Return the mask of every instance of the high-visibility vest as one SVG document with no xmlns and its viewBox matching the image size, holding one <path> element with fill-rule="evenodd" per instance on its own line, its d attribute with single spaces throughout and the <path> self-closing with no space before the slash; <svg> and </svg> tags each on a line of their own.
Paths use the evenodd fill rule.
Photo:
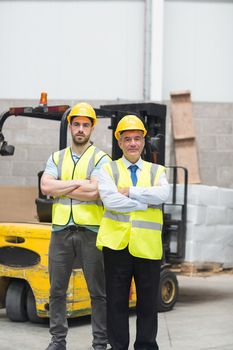
<svg viewBox="0 0 233 350">
<path fill-rule="evenodd" d="M 105 209 L 99 230 L 96 244 L 99 249 L 106 247 L 116 250 L 120 250 L 128 247 L 130 254 L 136 257 L 158 260 L 162 259 L 162 254 L 163 250 L 162 245 L 162 226 L 163 222 L 162 205 L 150 205 L 146 211 L 142 210 L 124 213 L 112 211 Z M 116 184 L 118 188 L 123 187 L 132 187 L 132 181 L 128 170 L 121 157 L 121 159 L 104 165 L 104 167 L 111 176 Z M 165 172 L 165 167 L 144 161 L 142 168 L 138 177 L 137 186 L 142 187 L 149 187 L 157 185 L 161 173 Z"/>
<path fill-rule="evenodd" d="M 80 225 L 99 225 L 103 214 L 103 206 L 101 201 L 82 201 L 71 199 L 65 196 L 59 196 L 54 198 L 52 213 L 52 223 L 55 225 L 59 225 L 63 226 L 68 224 L 71 217 L 74 223 Z M 91 144 L 82 155 L 75 165 L 75 163 L 72 157 L 72 152 L 70 146 L 53 154 L 53 162 L 57 165 L 58 173 L 58 179 L 63 180 L 69 180 L 76 179 L 81 180 L 90 178 L 92 171 L 97 164 L 106 154 Z"/>
</svg>

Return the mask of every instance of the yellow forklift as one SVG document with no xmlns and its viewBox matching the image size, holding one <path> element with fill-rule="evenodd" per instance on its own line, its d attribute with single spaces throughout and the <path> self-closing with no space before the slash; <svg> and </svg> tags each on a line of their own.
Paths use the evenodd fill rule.
<svg viewBox="0 0 233 350">
<path fill-rule="evenodd" d="M 28 223 L 10 222 L 0 222 L 0 308 L 5 308 L 8 318 L 12 321 L 22 322 L 28 320 L 32 322 L 42 322 L 49 317 L 49 287 L 48 264 L 48 251 L 51 229 L 51 211 L 53 199 L 43 195 L 40 189 L 40 180 L 43 170 L 38 175 L 38 198 L 34 198 L 39 222 Z M 163 235 L 164 253 L 159 292 L 157 296 L 157 305 L 160 312 L 172 310 L 178 298 L 178 283 L 175 273 L 170 270 L 172 264 L 182 262 L 184 256 L 186 221 L 187 193 L 188 174 L 186 169 L 177 167 L 167 167 L 171 169 L 170 180 L 172 184 L 171 202 L 164 204 L 164 224 Z M 104 105 L 95 110 L 98 118 L 109 118 L 110 122 L 109 128 L 113 135 L 118 122 L 126 113 L 135 114 L 142 118 L 148 130 L 143 156 L 145 160 L 165 165 L 165 131 L 166 105 L 150 103 Z M 59 150 L 65 148 L 67 144 L 67 121 L 66 117 L 70 109 L 68 105 L 49 106 L 45 103 L 35 107 L 21 107 L 11 108 L 0 115 L 0 156 L 9 156 L 14 154 L 14 146 L 8 144 L 3 134 L 3 126 L 7 118 L 14 116 L 21 116 L 27 118 L 40 118 L 50 120 L 57 120 L 60 124 Z M 72 318 L 91 314 L 90 298 L 82 271 L 77 260 L 74 265 L 67 293 L 67 317 Z M 178 201 L 176 195 L 178 170 L 184 172 L 183 198 Z M 116 159 L 121 156 L 121 152 L 114 137 L 112 135 L 112 158 Z M 129 298 L 129 306 L 133 308 L 136 303 L 135 287 L 132 280 L 131 292 Z M 181 212 L 177 219 L 177 211 Z"/>
</svg>

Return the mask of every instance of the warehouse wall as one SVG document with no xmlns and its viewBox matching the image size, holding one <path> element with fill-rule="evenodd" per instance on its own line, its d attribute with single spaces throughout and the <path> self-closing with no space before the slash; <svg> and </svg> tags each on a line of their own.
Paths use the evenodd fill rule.
<svg viewBox="0 0 233 350">
<path fill-rule="evenodd" d="M 193 110 L 197 134 L 197 140 L 201 179 L 201 183 L 208 185 L 213 185 L 233 188 L 233 103 L 193 103 Z"/>
<path fill-rule="evenodd" d="M 192 102 L 192 111 L 194 126 L 196 134 L 197 153 L 201 183 L 202 184 L 233 188 L 233 103 L 220 103 Z M 167 145 L 167 163 L 170 162 L 175 165 L 175 155 L 170 118 L 170 103 L 168 103 L 168 110 L 167 115 L 168 119 L 167 138 L 169 142 Z"/>
<path fill-rule="evenodd" d="M 33 186 L 37 185 L 37 173 L 44 169 L 47 159 L 51 153 L 59 149 L 59 132 L 60 123 L 56 121 L 29 118 L 21 117 L 9 117 L 4 124 L 3 133 L 5 138 L 8 142 L 8 144 L 13 144 L 15 147 L 15 153 L 13 157 L 0 157 L 0 184 L 9 185 Z M 111 153 L 111 131 L 108 130 L 109 120 L 102 120 L 97 124 L 96 129 L 92 138 L 96 145 L 102 148 L 107 152 Z M 0 102 L 0 111 L 8 108 L 11 106 L 34 106 L 38 105 L 38 101 L 32 100 L 20 100 L 10 101 L 6 100 Z M 72 105 L 76 102 L 72 100 L 50 100 L 49 105 L 65 104 Z M 93 107 L 99 107 L 99 103 L 92 101 Z"/>
<path fill-rule="evenodd" d="M 201 1 L 183 0 L 83 0 L 77 1 L 67 0 L 0 1 L 0 74 L 1 78 L 0 91 L 0 98 L 36 98 L 42 90 L 48 91 L 51 99 L 138 99 L 169 100 L 171 90 L 191 90 L 193 101 L 220 102 L 233 102 L 233 43 L 232 39 L 233 25 L 233 2 L 229 0 L 206 0 Z"/>
<path fill-rule="evenodd" d="M 48 91 L 50 99 L 118 99 L 139 99 L 143 97 L 144 42 L 144 0 L 138 0 L 123 1 L 87 0 L 75 1 L 69 0 L 17 1 L 0 1 L 0 46 L 1 50 L 0 61 L 0 98 L 22 99 L 37 98 L 41 91 Z"/>
<path fill-rule="evenodd" d="M 55 102 L 72 104 L 81 99 L 92 101 L 97 108 L 102 100 L 109 102 L 143 101 L 145 55 L 160 49 L 162 58 L 161 69 L 163 73 L 163 93 L 162 100 L 169 101 L 169 93 L 174 90 L 190 90 L 192 95 L 194 120 L 196 129 L 201 180 L 203 184 L 233 187 L 232 163 L 233 151 L 232 136 L 233 130 L 233 78 L 233 42 L 230 35 L 233 31 L 233 2 L 213 0 L 200 1 L 182 0 L 131 0 L 123 1 L 85 0 L 77 1 L 50 0 L 36 1 L 0 1 L 0 45 L 1 49 L 0 62 L 0 112 L 13 105 L 36 104 L 41 91 L 48 91 L 49 103 Z M 37 185 L 36 173 L 44 167 L 47 156 L 58 147 L 58 123 L 50 121 L 45 122 L 17 117 L 8 119 L 4 126 L 5 138 L 17 146 L 14 158 L 0 157 L 0 184 Z M 145 8 L 149 3 L 164 5 L 164 43 L 159 45 L 150 34 L 155 32 L 156 22 L 146 27 Z M 99 147 L 111 153 L 111 132 L 108 128 L 108 121 L 101 120 L 93 137 Z M 167 164 L 174 164 L 174 152 L 171 136 L 170 113 L 168 110 L 167 123 Z M 151 78 L 152 85 L 161 78 L 153 74 Z M 149 62 L 152 68 L 158 63 L 154 61 Z M 145 43 L 147 37 L 147 49 Z M 150 70 L 148 65 L 147 74 Z"/>
<path fill-rule="evenodd" d="M 9 144 L 13 143 L 15 146 L 15 155 L 12 157 L 0 157 L 0 185 L 8 185 L 37 186 L 37 172 L 43 169 L 46 161 L 50 153 L 58 149 L 59 143 L 59 123 L 55 121 L 44 121 L 37 119 L 18 117 L 9 117 L 5 123 L 3 130 L 5 138 Z M 197 138 L 197 144 L 201 183 L 205 185 L 212 185 L 233 188 L 233 103 L 199 103 L 195 102 L 192 106 L 193 110 L 193 115 Z M 108 128 L 110 121 L 101 119 L 97 125 L 92 138 L 96 145 L 111 154 L 112 132 Z M 170 103 L 167 102 L 168 109 L 167 114 L 166 155 L 166 165 L 174 164 L 174 150 L 172 141 L 170 117 Z M 39 104 L 36 100 L 18 101 L 0 100 L 0 112 L 12 106 L 33 105 Z M 71 105 L 75 103 L 75 100 L 51 100 L 50 104 L 66 103 Z M 117 102 L 115 101 L 91 101 L 96 108 L 103 104 L 109 104 Z"/>
<path fill-rule="evenodd" d="M 163 65 L 163 99 L 166 100 L 170 98 L 170 91 L 188 90 L 192 91 L 192 97 L 193 101 L 211 102 L 233 102 L 233 42 L 232 38 L 233 28 L 233 2 L 228 0 L 206 0 L 201 1 L 183 0 L 164 0 L 164 42 Z"/>
</svg>

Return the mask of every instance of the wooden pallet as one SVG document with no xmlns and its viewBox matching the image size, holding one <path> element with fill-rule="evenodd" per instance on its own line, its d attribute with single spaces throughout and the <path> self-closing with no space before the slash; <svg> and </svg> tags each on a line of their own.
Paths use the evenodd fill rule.
<svg viewBox="0 0 233 350">
<path fill-rule="evenodd" d="M 172 271 L 173 271 L 178 274 L 187 275 L 211 275 L 217 273 L 223 272 L 223 264 L 219 263 L 212 262 L 194 263 L 185 262 L 183 263 L 178 265 L 172 266 Z"/>
</svg>

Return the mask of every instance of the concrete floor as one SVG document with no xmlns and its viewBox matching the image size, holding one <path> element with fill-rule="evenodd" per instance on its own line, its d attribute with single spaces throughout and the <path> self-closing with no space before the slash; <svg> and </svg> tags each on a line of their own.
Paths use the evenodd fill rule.
<svg viewBox="0 0 233 350">
<path fill-rule="evenodd" d="M 233 274 L 218 274 L 206 277 L 194 277 L 178 276 L 180 295 L 177 303 L 172 311 L 159 314 L 159 321 L 158 342 L 161 350 L 233 350 Z M 0 350 L 44 350 L 49 342 L 48 324 L 14 323 L 9 321 L 6 317 L 4 309 L 0 311 Z M 83 318 L 70 321 L 67 350 L 90 350 L 91 346 L 91 335 L 90 318 Z M 131 339 L 133 344 L 135 333 L 135 322 L 136 318 L 133 313 L 130 317 L 130 325 Z M 134 349 L 131 344 L 130 349 Z"/>
</svg>

